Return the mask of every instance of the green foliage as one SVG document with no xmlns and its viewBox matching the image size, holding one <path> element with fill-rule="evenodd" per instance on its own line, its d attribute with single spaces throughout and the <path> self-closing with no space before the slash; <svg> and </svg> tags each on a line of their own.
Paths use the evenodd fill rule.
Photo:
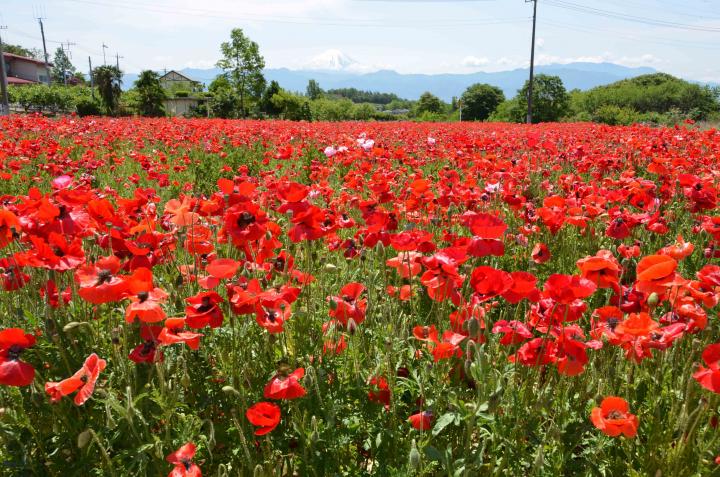
<svg viewBox="0 0 720 477">
<path fill-rule="evenodd" d="M 488 120 L 494 122 L 508 122 L 521 123 L 525 121 L 526 117 L 526 103 L 523 108 L 517 96 L 511 100 L 507 100 L 499 104 L 493 113 L 489 116 Z"/>
<path fill-rule="evenodd" d="M 138 78 L 134 84 L 138 96 L 136 108 L 139 114 L 146 117 L 159 116 L 165 116 L 165 111 L 163 102 L 167 97 L 165 91 L 161 86 L 159 79 L 159 75 L 155 72 L 151 70 L 145 70 L 140 73 Z"/>
<path fill-rule="evenodd" d="M 32 84 L 34 85 L 11 86 L 8 89 L 8 95 L 10 103 L 19 105 L 26 112 L 47 112 L 51 113 L 72 112 L 76 108 L 78 104 L 88 101 L 91 95 L 89 88 L 81 87 L 68 87 L 57 85 L 48 86 L 43 84 Z"/>
<path fill-rule="evenodd" d="M 86 98 L 82 98 L 77 101 L 76 107 L 76 111 L 79 116 L 97 116 L 102 114 L 101 106 L 98 101 L 90 97 Z"/>
<path fill-rule="evenodd" d="M 592 121 L 603 123 L 610 125 L 628 125 L 637 122 L 640 117 L 638 113 L 631 108 L 618 106 L 610 104 L 606 104 L 595 110 L 595 111 L 592 115 Z"/>
<path fill-rule="evenodd" d="M 236 117 L 238 99 L 233 89 L 225 76 L 218 76 L 209 86 L 209 92 L 212 96 L 210 102 L 210 112 L 213 117 L 226 118 L 231 118 Z"/>
<path fill-rule="evenodd" d="M 265 87 L 265 81 L 262 71 L 265 66 L 264 58 L 260 54 L 258 44 L 245 36 L 242 29 L 236 28 L 231 31 L 231 41 L 221 43 L 222 59 L 217 62 L 217 66 L 225 71 L 225 75 L 239 99 L 239 115 L 243 118 L 248 117 L 251 108 L 260 98 Z"/>
<path fill-rule="evenodd" d="M 277 106 L 273 103 L 273 97 L 278 94 L 282 91 L 278 82 L 274 80 L 272 80 L 263 93 L 262 98 L 260 102 L 260 110 L 264 113 L 271 117 L 277 117 L 282 113 L 282 109 Z"/>
<path fill-rule="evenodd" d="M 421 117 L 424 113 L 441 114 L 444 110 L 444 104 L 438 97 L 434 95 L 429 92 L 424 92 L 420 97 L 415 107 L 415 112 L 416 116 Z"/>
<path fill-rule="evenodd" d="M 109 65 L 104 65 L 95 68 L 92 72 L 94 84 L 97 88 L 103 105 L 105 109 L 106 114 L 111 115 L 117 114 L 120 97 L 121 95 L 122 73 L 117 67 Z"/>
<path fill-rule="evenodd" d="M 327 94 L 333 96 L 350 99 L 353 103 L 369 103 L 387 105 L 393 101 L 402 100 L 395 93 L 385 93 L 359 90 L 355 88 L 339 88 L 327 90 Z"/>
<path fill-rule="evenodd" d="M 310 106 L 312 118 L 318 121 L 339 121 L 353 119 L 355 107 L 352 101 L 348 99 L 332 100 L 326 98 L 322 98 L 311 102 Z"/>
<path fill-rule="evenodd" d="M 281 90 L 272 96 L 271 102 L 275 110 L 279 111 L 280 118 L 290 120 L 311 120 L 312 118 L 310 108 L 307 99 L 283 90 Z"/>
<path fill-rule="evenodd" d="M 20 56 L 38 59 L 42 60 L 43 55 L 42 51 L 36 48 L 31 48 L 29 49 L 22 46 L 13 44 L 3 43 L 3 52 L 14 54 Z"/>
<path fill-rule="evenodd" d="M 540 74 L 534 77 L 533 88 L 533 123 L 550 122 L 556 122 L 563 118 L 570 110 L 570 98 L 559 76 Z M 529 86 L 529 79 L 518 92 L 516 98 L 518 105 L 522 110 L 527 111 L 527 102 Z M 513 111 L 513 122 L 523 122 L 524 120 L 517 117 L 517 111 Z"/>
<path fill-rule="evenodd" d="M 505 99 L 504 93 L 500 88 L 487 84 L 475 84 L 467 88 L 461 97 L 462 111 L 462 119 L 466 121 L 477 120 L 486 120 Z"/>
<path fill-rule="evenodd" d="M 639 113 L 655 113 L 666 114 L 672 110 L 676 110 L 686 117 L 693 119 L 705 119 L 709 113 L 719 110 L 715 92 L 710 88 L 691 83 L 664 73 L 655 73 L 621 81 L 582 92 L 573 95 L 573 105 L 574 109 L 588 112 L 595 115 L 597 111 L 606 106 L 614 106 L 620 108 L 628 108 Z"/>
<path fill-rule="evenodd" d="M 76 69 L 73 65 L 62 47 L 58 47 L 56 50 L 53 61 L 53 66 L 51 69 L 51 79 L 53 83 L 59 84 L 63 84 L 66 82 L 66 78 L 73 77 L 76 73 Z"/>
<path fill-rule="evenodd" d="M 317 81 L 313 79 L 310 79 L 307 86 L 306 91 L 306 96 L 312 100 L 318 99 L 323 96 L 324 92 Z"/>
</svg>

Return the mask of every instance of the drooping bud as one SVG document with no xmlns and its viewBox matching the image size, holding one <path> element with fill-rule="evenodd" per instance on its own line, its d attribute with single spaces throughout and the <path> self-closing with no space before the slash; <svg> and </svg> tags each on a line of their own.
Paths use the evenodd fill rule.
<svg viewBox="0 0 720 477">
<path fill-rule="evenodd" d="M 421 463 L 421 457 L 419 452 L 417 448 L 415 439 L 413 439 L 411 444 L 411 448 L 409 454 L 409 466 L 414 470 L 419 470 Z"/>
</svg>

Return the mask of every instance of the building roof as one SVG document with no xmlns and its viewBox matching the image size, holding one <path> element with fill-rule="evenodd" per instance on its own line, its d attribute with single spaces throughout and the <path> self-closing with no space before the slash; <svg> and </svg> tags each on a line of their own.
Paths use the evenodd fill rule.
<svg viewBox="0 0 720 477">
<path fill-rule="evenodd" d="M 11 76 L 8 76 L 7 79 L 8 84 L 14 84 L 18 85 L 23 84 L 33 84 L 37 83 L 33 81 L 20 78 Z"/>
<path fill-rule="evenodd" d="M 197 81 L 193 80 L 185 75 L 175 70 L 170 70 L 159 78 L 161 81 L 170 75 L 173 74 L 177 75 L 183 78 L 183 81 L 187 81 L 197 83 Z"/>
<path fill-rule="evenodd" d="M 22 56 L 7 52 L 3 52 L 3 56 L 7 59 L 16 59 L 14 60 L 29 62 L 41 65 L 45 65 L 45 62 L 34 58 L 31 58 Z M 49 66 L 51 66 L 51 63 L 48 63 Z"/>
</svg>

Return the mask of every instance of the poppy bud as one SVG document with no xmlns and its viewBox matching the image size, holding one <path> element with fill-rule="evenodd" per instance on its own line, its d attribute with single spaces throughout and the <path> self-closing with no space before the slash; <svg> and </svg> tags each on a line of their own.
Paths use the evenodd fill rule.
<svg viewBox="0 0 720 477">
<path fill-rule="evenodd" d="M 88 323 L 72 321 L 66 324 L 63 328 L 63 332 L 68 332 L 74 329 L 83 325 L 87 324 Z"/>
<path fill-rule="evenodd" d="M 79 449 L 82 449 L 87 446 L 87 445 L 90 441 L 92 437 L 92 429 L 88 429 L 78 434 L 77 441 L 77 445 Z"/>
<path fill-rule="evenodd" d="M 227 385 L 222 387 L 222 391 L 227 394 L 233 394 L 239 396 L 240 394 L 233 386 Z"/>
<path fill-rule="evenodd" d="M 265 474 L 264 469 L 261 464 L 257 464 L 254 469 L 253 473 L 253 477 L 263 477 Z"/>
<path fill-rule="evenodd" d="M 417 470 L 420 468 L 421 462 L 421 457 L 419 452 L 417 448 L 415 439 L 413 439 L 411 445 L 411 449 L 409 455 L 409 464 L 412 469 Z"/>
<path fill-rule="evenodd" d="M 183 375 L 180 382 L 183 387 L 188 388 L 189 388 L 192 383 L 192 382 L 188 374 L 186 373 Z"/>
<path fill-rule="evenodd" d="M 330 272 L 334 272 L 337 270 L 337 266 L 331 263 L 326 263 L 324 267 L 325 271 Z"/>
<path fill-rule="evenodd" d="M 464 362 L 464 370 L 465 376 L 471 376 L 473 361 L 469 359 L 466 359 Z"/>
<path fill-rule="evenodd" d="M 468 320 L 467 321 L 468 332 L 470 333 L 470 336 L 476 336 L 481 333 L 480 332 L 480 322 L 477 320 L 472 318 Z"/>
<path fill-rule="evenodd" d="M 649 296 L 647 302 L 647 303 L 649 307 L 653 308 L 658 305 L 659 298 L 658 294 L 654 292 L 652 292 Z"/>
<path fill-rule="evenodd" d="M 317 421 L 316 416 L 313 415 L 311 421 L 311 427 L 312 431 L 310 437 L 311 442 L 314 444 L 318 442 L 320 437 L 317 428 Z"/>
</svg>

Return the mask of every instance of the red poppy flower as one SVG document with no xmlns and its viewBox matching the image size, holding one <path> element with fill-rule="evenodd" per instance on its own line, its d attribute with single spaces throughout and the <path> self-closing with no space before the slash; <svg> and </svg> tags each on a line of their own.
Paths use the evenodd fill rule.
<svg viewBox="0 0 720 477">
<path fill-rule="evenodd" d="M 410 416 L 408 420 L 413 427 L 418 430 L 428 430 L 431 426 L 433 419 L 433 413 L 430 411 L 423 411 Z"/>
<path fill-rule="evenodd" d="M 628 335 L 632 337 L 646 336 L 661 326 L 653 320 L 648 313 L 641 312 L 637 314 L 630 314 L 628 318 L 617 325 L 614 332 L 618 335 Z"/>
<path fill-rule="evenodd" d="M 579 269 L 583 278 L 587 278 L 597 285 L 598 288 L 606 288 L 617 287 L 621 269 L 620 265 L 610 251 L 606 250 L 599 250 L 595 256 L 590 256 L 579 260 L 575 263 Z"/>
<path fill-rule="evenodd" d="M 470 284 L 475 291 L 477 296 L 481 302 L 489 300 L 508 291 L 512 287 L 513 283 L 511 275 L 505 271 L 496 269 L 488 266 L 479 266 L 474 269 L 471 275 Z"/>
<path fill-rule="evenodd" d="M 260 426 L 260 428 L 255 431 L 255 435 L 264 435 L 270 432 L 276 428 L 280 421 L 281 415 L 281 410 L 276 404 L 268 402 L 259 402 L 250 407 L 246 412 L 246 417 L 251 424 L 255 426 Z"/>
<path fill-rule="evenodd" d="M 158 339 L 163 327 L 159 326 L 142 326 L 140 330 L 140 335 L 144 342 L 133 349 L 129 355 L 129 359 L 136 363 L 146 363 L 163 362 L 163 353 L 157 347 L 159 343 Z"/>
<path fill-rule="evenodd" d="M 192 443 L 187 443 L 166 457 L 166 461 L 176 466 L 174 468 L 167 477 L 202 477 L 200 468 L 192 462 L 196 452 L 196 446 Z"/>
<path fill-rule="evenodd" d="M 720 394 L 720 343 L 707 345 L 702 354 L 702 358 L 707 367 L 699 366 L 698 370 L 693 374 L 693 378 L 703 387 L 715 393 Z"/>
<path fill-rule="evenodd" d="M 537 243 L 534 247 L 531 253 L 532 260 L 538 264 L 543 264 L 551 259 L 551 254 L 548 247 L 543 243 Z"/>
<path fill-rule="evenodd" d="M 503 333 L 503 337 L 499 340 L 500 344 L 505 345 L 518 344 L 532 337 L 532 333 L 529 329 L 526 324 L 515 320 L 510 321 L 502 320 L 498 320 L 493 326 L 492 333 L 496 334 Z"/>
<path fill-rule="evenodd" d="M 413 335 L 417 340 L 439 343 L 438 335 L 438 331 L 434 325 L 428 326 L 418 326 L 413 327 Z"/>
<path fill-rule="evenodd" d="M 18 237 L 21 230 L 20 222 L 17 216 L 10 211 L 4 208 L 0 208 L 0 249 L 5 247 L 15 239 L 16 233 Z"/>
<path fill-rule="evenodd" d="M 659 252 L 659 254 L 667 255 L 678 261 L 682 260 L 692 254 L 694 250 L 694 246 L 691 242 L 687 242 L 683 239 L 682 235 L 679 235 L 675 243 L 671 245 L 662 248 Z"/>
<path fill-rule="evenodd" d="M 684 282 L 680 277 L 676 276 L 677 261 L 668 255 L 652 255 L 642 258 L 638 263 L 636 272 L 637 276 L 637 282 L 635 286 L 638 291 L 649 294 L 654 292 L 660 295 L 664 293 L 668 287 L 681 284 Z"/>
<path fill-rule="evenodd" d="M 631 438 L 637 436 L 638 420 L 637 416 L 629 413 L 629 407 L 627 401 L 619 397 L 610 396 L 603 399 L 600 407 L 593 408 L 591 415 L 591 420 L 595 427 L 608 436 L 615 437 L 622 434 L 627 437 Z"/>
<path fill-rule="evenodd" d="M 558 303 L 563 304 L 570 304 L 575 300 L 587 298 L 594 293 L 597 287 L 595 283 L 585 278 L 575 275 L 554 274 L 549 276 L 543 287 L 544 295 Z"/>
<path fill-rule="evenodd" d="M 200 338 L 204 335 L 184 330 L 186 323 L 185 317 L 175 317 L 166 320 L 163 328 L 158 336 L 158 340 L 161 344 L 166 346 L 171 344 L 184 343 L 193 350 L 197 350 L 200 345 Z"/>
<path fill-rule="evenodd" d="M 292 313 L 290 304 L 284 301 L 275 301 L 277 302 L 268 303 L 268 307 L 261 303 L 257 303 L 255 312 L 256 316 L 256 322 L 270 333 L 273 334 L 284 332 L 284 322 L 288 320 L 291 317 Z"/>
<path fill-rule="evenodd" d="M 536 286 L 537 282 L 537 278 L 533 275 L 527 272 L 519 271 L 509 273 L 513 283 L 510 288 L 503 292 L 501 296 L 510 303 L 519 303 L 522 299 L 526 299 L 531 302 L 537 302 L 540 298 L 540 293 Z"/>
<path fill-rule="evenodd" d="M 2 283 L 2 288 L 6 291 L 15 291 L 21 288 L 30 281 L 30 276 L 22 271 L 16 260 L 5 258 L 0 258 L 0 283 Z"/>
<path fill-rule="evenodd" d="M 374 376 L 367 382 L 372 388 L 368 392 L 368 399 L 372 402 L 374 402 L 385 405 L 386 410 L 390 405 L 391 394 L 387 380 L 381 376 Z"/>
<path fill-rule="evenodd" d="M 106 366 L 106 361 L 93 353 L 85 361 L 82 368 L 69 378 L 59 382 L 47 382 L 45 385 L 45 391 L 49 395 L 52 402 L 58 402 L 63 397 L 78 391 L 74 399 L 74 403 L 79 406 L 82 405 L 89 399 L 93 392 L 100 372 L 104 370 Z"/>
<path fill-rule="evenodd" d="M 12 386 L 26 386 L 31 384 L 34 379 L 35 373 L 35 369 L 29 364 L 18 359 L 24 350 L 33 346 L 36 341 L 35 336 L 25 333 L 22 329 L 14 328 L 8 328 L 0 331 L 0 384 Z"/>
<path fill-rule="evenodd" d="M 78 294 L 87 301 L 94 304 L 100 304 L 119 301 L 123 298 L 128 289 L 127 283 L 123 277 L 116 275 L 120 268 L 120 261 L 117 256 L 113 255 L 98 259 L 94 265 L 87 265 L 78 269 L 75 274 L 75 279 L 80 287 Z"/>
<path fill-rule="evenodd" d="M 329 315 L 347 326 L 348 319 L 353 319 L 359 326 L 365 319 L 367 303 L 366 299 L 360 298 L 366 289 L 362 284 L 353 282 L 346 285 L 341 289 L 339 296 L 330 297 L 331 302 L 335 305 L 330 306 Z"/>
<path fill-rule="evenodd" d="M 209 290 L 209 292 L 201 292 L 194 296 L 187 298 L 186 302 L 191 304 L 185 308 L 186 325 L 197 330 L 208 326 L 215 328 L 222 326 L 224 315 L 218 304 L 225 300 L 217 293 Z"/>
<path fill-rule="evenodd" d="M 270 381 L 264 388 L 264 397 L 268 399 L 295 399 L 306 395 L 306 391 L 298 381 L 304 376 L 305 372 L 304 368 L 299 368 L 288 375 L 285 369 L 281 369 Z"/>
</svg>

